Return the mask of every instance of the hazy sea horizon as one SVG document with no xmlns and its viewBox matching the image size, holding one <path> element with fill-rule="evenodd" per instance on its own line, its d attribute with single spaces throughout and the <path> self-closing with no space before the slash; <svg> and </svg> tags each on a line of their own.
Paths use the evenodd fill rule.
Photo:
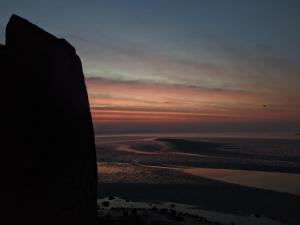
<svg viewBox="0 0 300 225">
<path fill-rule="evenodd" d="M 146 136 L 159 137 L 163 136 L 182 137 L 190 137 L 213 138 L 242 138 L 273 139 L 293 139 L 300 140 L 300 131 L 299 133 L 291 132 L 118 132 L 108 132 L 104 134 L 100 133 L 95 133 L 95 138 L 100 137 L 123 136 Z"/>
</svg>

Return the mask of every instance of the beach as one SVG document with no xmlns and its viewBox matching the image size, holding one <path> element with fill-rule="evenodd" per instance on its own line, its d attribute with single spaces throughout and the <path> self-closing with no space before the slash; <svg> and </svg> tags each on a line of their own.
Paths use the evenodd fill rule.
<svg viewBox="0 0 300 225">
<path fill-rule="evenodd" d="M 171 136 L 157 137 L 159 136 L 126 135 L 120 136 L 97 137 L 96 141 L 98 161 L 98 195 L 100 199 L 109 196 L 116 196 L 134 201 L 153 202 L 172 202 L 191 205 L 195 208 L 215 212 L 241 216 L 260 215 L 283 224 L 297 225 L 300 220 L 298 213 L 300 206 L 299 184 L 300 180 L 299 146 L 300 141 L 296 139 L 256 139 L 234 138 L 214 138 Z"/>
</svg>

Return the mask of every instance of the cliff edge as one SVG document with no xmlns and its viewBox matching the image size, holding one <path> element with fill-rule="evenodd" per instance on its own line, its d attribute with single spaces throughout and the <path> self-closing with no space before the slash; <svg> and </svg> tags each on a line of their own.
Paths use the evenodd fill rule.
<svg viewBox="0 0 300 225">
<path fill-rule="evenodd" d="M 1 114 L 2 171 L 1 200 L 4 207 L 3 216 L 0 220 L 5 220 L 5 224 L 40 224 L 86 225 L 95 223 L 97 207 L 96 199 L 97 186 L 96 155 L 93 128 L 87 93 L 80 58 L 76 55 L 76 51 L 66 40 L 57 38 L 21 17 L 13 15 L 8 22 L 6 29 L 6 45 L 0 45 L 0 61 L 1 81 L 0 95 L 2 107 Z"/>
</svg>

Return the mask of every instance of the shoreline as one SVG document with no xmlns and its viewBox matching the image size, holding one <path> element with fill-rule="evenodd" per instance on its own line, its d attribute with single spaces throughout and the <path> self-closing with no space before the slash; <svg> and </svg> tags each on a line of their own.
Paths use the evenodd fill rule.
<svg viewBox="0 0 300 225">
<path fill-rule="evenodd" d="M 142 164 L 118 163 L 97 163 L 100 172 L 100 176 L 104 174 L 110 174 L 119 173 L 120 176 L 124 172 L 121 168 L 128 167 L 139 167 L 149 169 L 160 169 L 166 171 L 172 171 L 201 178 L 205 178 L 228 183 L 267 190 L 280 192 L 292 194 L 300 196 L 300 183 L 297 181 L 300 180 L 300 174 L 296 173 L 253 170 L 233 169 L 214 168 L 186 167 L 182 166 L 180 167 L 148 165 Z"/>
<path fill-rule="evenodd" d="M 199 209 L 192 205 L 182 204 L 171 202 L 150 202 L 132 201 L 112 196 L 99 199 L 97 200 L 98 208 L 98 216 L 103 219 L 108 217 L 112 220 L 120 220 L 124 221 L 124 217 L 131 225 L 133 221 L 140 225 L 143 224 L 165 224 L 167 221 L 169 225 L 201 225 L 211 224 L 226 225 L 232 224 L 255 225 L 284 225 L 283 223 L 270 219 L 262 215 L 258 214 L 247 215 L 224 213 Z"/>
<path fill-rule="evenodd" d="M 258 214 L 263 215 L 269 218 L 286 224 L 297 225 L 300 220 L 300 216 L 298 210 L 300 207 L 300 197 L 290 194 L 253 188 L 206 179 L 203 178 L 203 184 L 155 184 L 123 183 L 99 183 L 98 188 L 98 198 L 103 198 L 107 196 L 117 196 L 124 199 L 129 199 L 132 201 L 152 202 L 156 201 L 169 202 L 169 201 L 183 204 L 196 205 L 199 209 L 234 214 L 241 213 L 245 215 Z"/>
</svg>

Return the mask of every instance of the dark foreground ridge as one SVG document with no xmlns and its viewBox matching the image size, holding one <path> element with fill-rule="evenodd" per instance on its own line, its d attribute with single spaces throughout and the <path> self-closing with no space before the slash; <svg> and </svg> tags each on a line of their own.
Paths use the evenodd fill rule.
<svg viewBox="0 0 300 225">
<path fill-rule="evenodd" d="M 97 181 L 95 148 L 93 128 L 84 78 L 80 59 L 76 54 L 75 50 L 65 39 L 59 39 L 20 17 L 12 15 L 6 28 L 6 45 L 0 45 L 1 103 L 1 190 L 1 211 L 0 224 L 13 225 L 37 225 L 57 225 L 91 225 L 96 221 L 97 205 L 96 201 Z"/>
</svg>

